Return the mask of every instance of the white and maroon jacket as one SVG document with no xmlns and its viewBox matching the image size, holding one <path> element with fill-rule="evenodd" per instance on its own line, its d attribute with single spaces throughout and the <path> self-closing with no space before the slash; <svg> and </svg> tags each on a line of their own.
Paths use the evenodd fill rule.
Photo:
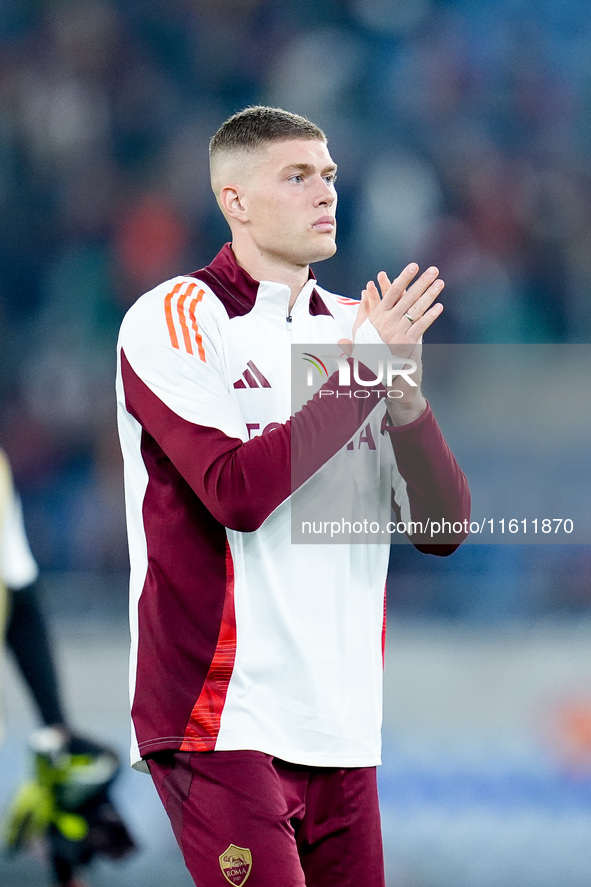
<svg viewBox="0 0 591 887">
<path fill-rule="evenodd" d="M 326 292 L 311 277 L 288 315 L 289 287 L 252 278 L 236 263 L 228 243 L 206 269 L 162 283 L 139 299 L 125 316 L 119 337 L 118 418 L 124 465 L 130 560 L 132 763 L 165 748 L 193 751 L 253 749 L 305 766 L 374 766 L 380 759 L 384 590 L 389 554 L 388 544 L 291 544 L 291 498 L 322 495 L 323 466 L 332 459 L 346 459 L 353 449 L 365 451 L 374 475 L 386 476 L 395 492 L 397 513 L 419 519 L 428 505 L 441 517 L 464 521 L 470 506 L 466 482 L 429 409 L 411 425 L 386 430 L 384 400 L 313 396 L 291 419 L 290 342 L 331 343 L 350 337 L 358 303 Z M 390 507 L 391 486 L 362 483 L 354 495 L 375 497 L 378 510 Z M 323 389 L 339 393 L 336 374 L 325 381 Z M 449 553 L 454 545 L 433 552 Z"/>
</svg>

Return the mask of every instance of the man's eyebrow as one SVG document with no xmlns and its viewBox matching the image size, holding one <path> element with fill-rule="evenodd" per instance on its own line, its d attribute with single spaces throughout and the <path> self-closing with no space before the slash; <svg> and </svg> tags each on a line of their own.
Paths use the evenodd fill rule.
<svg viewBox="0 0 591 887">
<path fill-rule="evenodd" d="M 313 171 L 315 167 L 311 164 L 304 162 L 302 163 L 292 163 L 288 164 L 283 168 L 283 172 L 295 171 L 302 172 L 309 172 Z M 335 163 L 331 163 L 323 169 L 321 174 L 324 175 L 328 173 L 336 173 L 337 169 L 337 165 Z"/>
</svg>

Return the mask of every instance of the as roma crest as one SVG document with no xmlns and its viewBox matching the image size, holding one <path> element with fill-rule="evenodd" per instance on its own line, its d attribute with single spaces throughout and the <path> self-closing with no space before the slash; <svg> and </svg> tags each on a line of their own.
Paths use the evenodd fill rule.
<svg viewBox="0 0 591 887">
<path fill-rule="evenodd" d="M 241 887 L 246 881 L 252 869 L 252 855 L 250 850 L 231 844 L 223 854 L 219 858 L 221 869 L 224 876 L 228 882 L 236 887 Z"/>
</svg>

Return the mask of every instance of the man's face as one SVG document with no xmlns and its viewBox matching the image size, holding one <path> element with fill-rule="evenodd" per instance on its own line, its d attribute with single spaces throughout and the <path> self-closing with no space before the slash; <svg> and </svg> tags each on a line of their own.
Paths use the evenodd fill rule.
<svg viewBox="0 0 591 887">
<path fill-rule="evenodd" d="M 273 261 L 299 267 L 330 257 L 336 252 L 336 227 L 335 214 L 337 199 L 335 187 L 336 167 L 330 156 L 327 146 L 322 140 L 291 139 L 270 143 L 261 149 L 249 175 L 244 183 L 243 202 L 247 215 L 248 232 L 260 254 Z"/>
</svg>

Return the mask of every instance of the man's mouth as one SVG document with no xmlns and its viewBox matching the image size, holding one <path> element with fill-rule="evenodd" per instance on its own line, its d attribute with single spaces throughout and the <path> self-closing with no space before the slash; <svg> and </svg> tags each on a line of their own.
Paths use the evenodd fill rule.
<svg viewBox="0 0 591 887">
<path fill-rule="evenodd" d="M 326 232 L 331 232 L 335 230 L 336 224 L 335 218 L 331 216 L 323 216 L 313 223 L 312 228 L 316 230 Z"/>
</svg>

